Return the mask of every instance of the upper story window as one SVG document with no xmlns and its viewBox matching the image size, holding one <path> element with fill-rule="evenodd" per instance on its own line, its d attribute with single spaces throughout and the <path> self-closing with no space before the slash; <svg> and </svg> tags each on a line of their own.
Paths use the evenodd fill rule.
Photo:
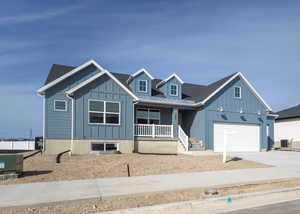
<svg viewBox="0 0 300 214">
<path fill-rule="evenodd" d="M 147 80 L 139 80 L 138 83 L 139 83 L 138 87 L 138 91 L 141 92 L 147 93 Z"/>
<path fill-rule="evenodd" d="M 241 87 L 234 87 L 234 98 L 239 98 L 240 100 L 241 96 Z"/>
<path fill-rule="evenodd" d="M 54 111 L 67 111 L 67 101 L 63 100 L 54 100 Z"/>
<path fill-rule="evenodd" d="M 119 102 L 115 102 L 96 100 L 89 100 L 89 107 L 88 111 L 89 117 L 89 123 L 92 124 L 108 124 L 119 125 L 120 123 L 120 104 Z"/>
<path fill-rule="evenodd" d="M 170 87 L 170 95 L 173 96 L 178 96 L 178 85 L 175 84 L 171 84 Z"/>
</svg>

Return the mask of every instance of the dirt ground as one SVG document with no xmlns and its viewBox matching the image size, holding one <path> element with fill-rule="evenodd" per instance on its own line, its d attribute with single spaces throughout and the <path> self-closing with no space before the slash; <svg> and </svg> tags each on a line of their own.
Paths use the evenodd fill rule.
<svg viewBox="0 0 300 214">
<path fill-rule="evenodd" d="M 100 212 L 114 210 L 147 206 L 155 205 L 159 204 L 193 200 L 198 200 L 210 198 L 204 194 L 206 189 L 200 188 L 198 189 L 192 189 L 177 191 L 163 192 L 146 194 L 135 196 L 126 196 L 102 200 L 100 199 L 92 199 L 76 201 L 64 202 L 34 206 L 11 208 L 6 208 L 0 209 L 0 214 L 36 214 L 40 213 L 49 214 L 57 213 L 64 214 L 84 214 Z M 272 190 L 279 188 L 295 187 L 300 185 L 300 178 L 291 180 L 255 184 L 215 188 L 219 192 L 218 196 L 227 196 L 245 193 Z"/>
<path fill-rule="evenodd" d="M 225 164 L 222 163 L 222 155 L 206 156 L 176 155 L 151 155 L 132 153 L 134 154 L 94 155 L 81 155 L 69 157 L 66 153 L 63 158 L 60 164 L 56 164 L 56 156 L 38 154 L 24 160 L 24 173 L 20 178 L 3 181 L 0 181 L 0 184 L 14 184 L 36 182 L 58 181 L 67 180 L 88 179 L 114 177 L 128 177 L 127 163 L 129 166 L 131 176 L 139 176 L 155 174 L 168 174 L 173 173 L 196 172 L 239 169 L 244 168 L 256 168 L 269 167 L 266 165 L 244 160 L 232 159 L 228 158 L 229 161 Z M 25 156 L 29 154 L 24 154 Z"/>
</svg>

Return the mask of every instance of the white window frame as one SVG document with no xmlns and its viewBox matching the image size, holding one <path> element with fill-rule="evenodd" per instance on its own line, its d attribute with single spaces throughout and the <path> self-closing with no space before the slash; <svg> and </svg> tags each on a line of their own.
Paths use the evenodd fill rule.
<svg viewBox="0 0 300 214">
<path fill-rule="evenodd" d="M 141 110 L 147 110 L 148 114 L 148 117 L 146 118 L 140 117 L 136 117 L 136 124 L 139 124 L 137 123 L 138 119 L 145 119 L 147 120 L 147 124 L 151 124 L 149 123 L 150 119 L 154 119 L 154 118 L 149 118 L 149 114 L 150 110 L 155 110 L 159 112 L 159 119 L 158 119 L 159 121 L 158 125 L 161 125 L 161 113 L 160 109 L 148 108 L 137 108 L 136 111 Z M 155 120 L 156 119 L 158 118 L 155 118 Z"/>
<path fill-rule="evenodd" d="M 54 111 L 67 112 L 68 106 L 67 105 L 67 101 L 65 100 L 56 100 L 58 99 L 54 100 Z M 56 109 L 56 102 L 64 102 L 65 104 L 65 109 L 61 110 L 63 109 Z"/>
<path fill-rule="evenodd" d="M 234 89 L 234 98 L 239 99 L 243 98 L 242 97 L 242 91 L 241 87 L 237 86 L 235 86 Z M 236 93 L 235 89 L 236 91 L 236 88 L 238 88 L 240 93 L 239 93 L 240 95 L 241 96 L 237 97 L 235 91 Z"/>
<path fill-rule="evenodd" d="M 138 80 L 138 92 L 145 93 L 149 92 L 148 91 L 148 81 L 146 80 Z M 145 91 L 140 90 L 140 82 L 145 82 Z"/>
<path fill-rule="evenodd" d="M 93 99 L 88 99 L 88 124 L 93 125 L 120 125 L 121 123 L 121 103 L 118 101 L 109 101 Z M 96 101 L 103 102 L 104 104 L 104 110 L 103 112 L 99 111 L 90 111 L 90 101 Z M 91 123 L 90 120 L 90 113 L 103 113 L 103 123 Z M 106 109 L 106 105 L 107 101 L 109 103 L 118 103 L 119 107 L 119 111 L 118 113 L 114 112 L 107 112 Z M 119 122 L 118 124 L 110 123 L 106 123 L 106 114 L 114 114 L 119 116 Z"/>
<path fill-rule="evenodd" d="M 170 88 L 169 91 L 170 89 L 169 94 L 171 96 L 178 96 L 178 89 L 179 91 L 178 86 L 179 88 L 178 84 L 170 84 Z M 172 94 L 172 86 L 175 86 L 176 88 L 176 95 Z"/>
</svg>

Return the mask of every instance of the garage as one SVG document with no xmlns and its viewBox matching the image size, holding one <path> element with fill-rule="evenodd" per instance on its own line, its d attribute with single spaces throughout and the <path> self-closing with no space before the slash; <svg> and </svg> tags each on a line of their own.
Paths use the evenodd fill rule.
<svg viewBox="0 0 300 214">
<path fill-rule="evenodd" d="M 224 144 L 224 134 L 227 133 L 227 151 L 232 152 L 253 151 L 258 152 L 256 151 L 260 151 L 260 127 L 259 125 L 255 125 L 232 123 L 214 123 L 214 135 L 214 151 L 217 152 L 223 152 Z"/>
</svg>

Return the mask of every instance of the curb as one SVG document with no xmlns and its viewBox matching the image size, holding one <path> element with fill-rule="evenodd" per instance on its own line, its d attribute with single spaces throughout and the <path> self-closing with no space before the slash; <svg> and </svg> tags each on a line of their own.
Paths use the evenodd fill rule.
<svg viewBox="0 0 300 214">
<path fill-rule="evenodd" d="M 160 213 L 164 211 L 169 211 L 179 209 L 186 209 L 186 208 L 190 209 L 194 207 L 208 203 L 213 202 L 225 201 L 228 197 L 229 196 L 223 196 L 223 197 L 204 199 L 206 200 L 197 200 L 181 202 L 172 203 L 149 206 L 138 208 L 132 208 L 120 210 L 110 211 L 98 213 L 99 214 L 133 214 L 133 213 L 137 214 L 137 213 L 141 214 L 145 212 L 155 212 Z M 241 194 L 239 195 L 234 195 L 230 196 L 233 200 L 249 198 L 251 197 L 268 195 L 276 193 L 283 193 L 287 192 L 300 191 L 300 185 L 299 187 L 295 187 L 280 189 L 269 191 L 258 192 Z"/>
</svg>

